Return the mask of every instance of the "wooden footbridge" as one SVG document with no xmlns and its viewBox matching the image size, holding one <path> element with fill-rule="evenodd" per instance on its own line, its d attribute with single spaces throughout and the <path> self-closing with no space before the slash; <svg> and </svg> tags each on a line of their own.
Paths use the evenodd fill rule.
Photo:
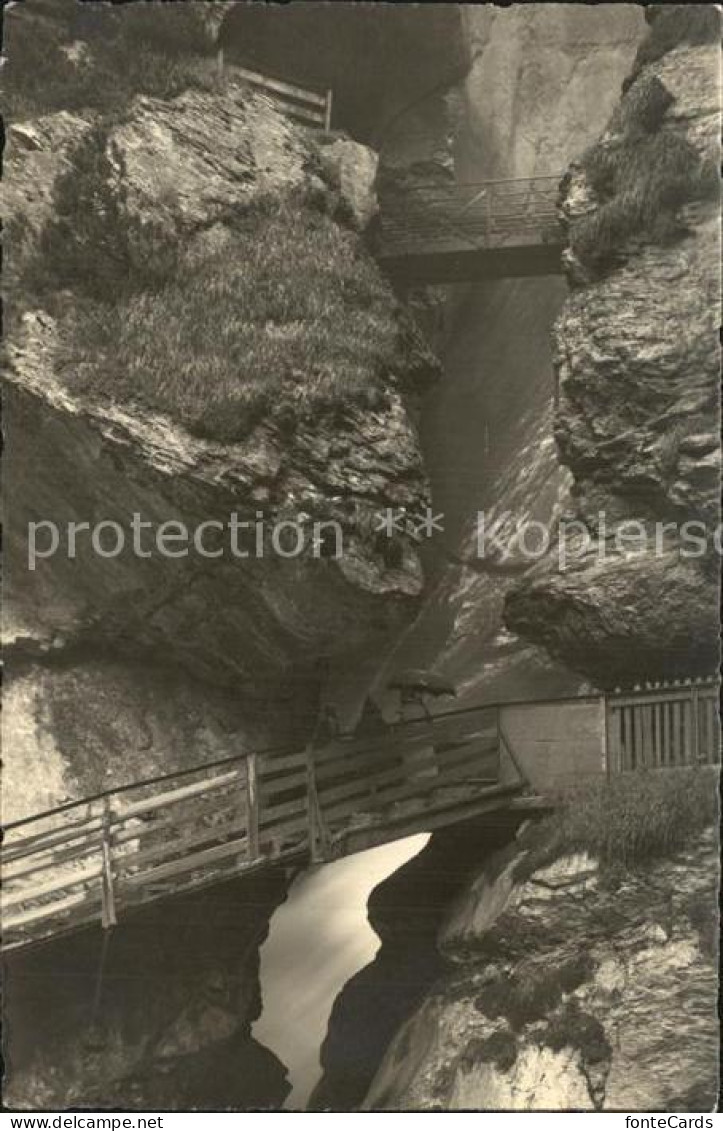
<svg viewBox="0 0 723 1131">
<path fill-rule="evenodd" d="M 476 183 L 416 184 L 381 201 L 381 222 L 376 252 L 379 263 L 395 281 L 410 284 L 443 283 L 491 278 L 553 275 L 562 273 L 561 255 L 565 242 L 564 233 L 558 217 L 558 202 L 560 175 L 522 179 L 498 180 Z"/>
<path fill-rule="evenodd" d="M 426 183 L 417 181 L 380 196 L 381 222 L 376 236 L 374 252 L 380 265 L 395 282 L 403 286 L 479 280 L 489 278 L 541 276 L 562 274 L 561 254 L 566 242 L 558 213 L 559 186 L 563 174 L 463 183 L 436 180 Z M 238 61 L 225 62 L 223 50 L 218 50 L 218 72 L 270 101 L 280 113 L 302 126 L 329 135 L 332 127 L 333 90 L 302 86 L 286 77 L 262 72 Z"/>
<path fill-rule="evenodd" d="M 419 832 L 483 816 L 492 811 L 540 804 L 546 789 L 555 789 L 560 781 L 648 767 L 680 766 L 718 760 L 717 685 L 702 683 L 559 701 L 485 706 L 382 727 L 377 736 L 339 738 L 302 750 L 284 749 L 253 753 L 140 782 L 68 804 L 6 825 L 3 852 L 3 944 L 8 952 L 97 921 L 110 928 L 124 915 L 146 904 L 280 863 L 329 860 Z"/>
</svg>

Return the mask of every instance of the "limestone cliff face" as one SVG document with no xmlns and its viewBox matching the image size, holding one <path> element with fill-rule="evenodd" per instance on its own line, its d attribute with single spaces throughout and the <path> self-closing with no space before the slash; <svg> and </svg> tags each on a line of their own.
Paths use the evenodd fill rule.
<svg viewBox="0 0 723 1131">
<path fill-rule="evenodd" d="M 525 830 L 516 843 L 494 857 L 449 911 L 438 937 L 438 946 L 448 961 L 446 972 L 422 1006 L 397 1034 L 365 1100 L 365 1110 L 711 1110 L 717 1095 L 715 909 L 717 850 L 712 834 L 702 834 L 682 853 L 650 865 L 612 890 L 602 882 L 596 859 L 585 854 L 568 854 L 543 867 L 524 869 Z"/>
<path fill-rule="evenodd" d="M 83 106 L 33 115 L 26 111 L 8 124 L 6 252 L 12 295 L 8 310 L 6 466 L 13 501 L 7 525 L 5 819 L 19 819 L 54 805 L 142 778 L 281 742 L 301 742 L 316 718 L 325 672 L 341 680 L 360 654 L 377 653 L 414 612 L 424 583 L 415 545 L 404 535 L 381 539 L 375 529 L 375 513 L 402 506 L 414 514 L 427 504 L 427 483 L 409 404 L 437 366 L 386 286 L 362 243 L 375 211 L 376 154 L 348 137 L 334 136 L 319 145 L 266 101 L 229 80 L 220 84 L 211 59 L 202 80 L 166 97 L 134 94 L 119 114 Z M 279 1107 L 288 1091 L 283 1065 L 249 1037 L 260 1008 L 258 950 L 288 881 L 283 871 L 143 911 L 114 935 L 105 961 L 101 1002 L 94 1014 L 101 932 L 93 929 L 13 958 L 4 1016 L 13 1039 L 7 1045 L 6 1100 L 19 1106 Z M 333 362 L 316 346 L 314 373 L 298 369 L 283 394 L 231 435 L 222 418 L 215 429 L 192 428 L 181 410 L 183 383 L 177 382 L 179 406 L 150 404 L 141 387 L 131 396 L 111 344 L 103 356 L 98 385 L 83 378 L 98 351 L 79 351 L 75 333 L 79 316 L 95 309 L 101 323 L 122 301 L 135 253 L 140 249 L 152 271 L 155 247 L 181 255 L 180 287 L 212 256 L 233 258 L 238 216 L 243 226 L 283 199 L 299 200 L 299 211 L 340 249 L 348 274 L 337 280 L 337 297 L 350 311 L 369 282 L 378 297 L 377 336 L 388 343 L 396 360 L 380 373 L 354 354 L 353 328 L 343 304 L 335 331 L 364 396 L 294 412 Z M 232 514 L 253 527 L 244 557 L 163 556 L 131 549 L 130 526 L 134 515 L 154 525 L 182 522 L 190 531 L 207 522 L 207 547 Z M 70 553 L 67 524 L 117 523 L 126 533 L 125 552 L 98 554 L 86 526 Z M 315 327 L 270 311 L 262 333 L 273 359 L 279 342 L 302 343 Z M 56 554 L 28 568 L 28 522 L 53 523 L 61 535 Z M 284 521 L 309 527 L 302 554 L 282 555 L 269 542 L 272 527 Z M 63 46 L 63 82 L 72 82 L 96 49 L 94 41 L 80 38 Z M 313 542 L 313 524 L 338 523 L 344 553 Z M 113 232 L 141 238 L 129 257 L 116 261 Z M 104 306 L 86 280 L 120 276 Z M 33 10 L 10 40 L 20 52 L 34 35 Z M 250 255 L 238 265 L 248 287 L 258 266 Z M 312 296 L 321 253 L 306 273 L 305 289 Z M 203 318 L 190 328 L 201 341 L 212 336 Z M 244 385 L 245 370 L 229 374 L 232 393 Z M 78 207 L 91 172 L 93 199 Z M 244 323 L 244 304 L 227 320 Z"/>
<path fill-rule="evenodd" d="M 56 666 L 63 654 L 68 695 L 68 666 L 78 665 L 76 686 L 103 681 L 110 670 L 94 662 L 99 654 L 158 666 L 159 690 L 168 667 L 186 671 L 171 678 L 228 688 L 229 709 L 236 718 L 225 753 L 235 753 L 244 728 L 250 741 L 285 739 L 310 724 L 320 689 L 316 662 L 378 647 L 407 620 L 421 591 L 423 573 L 409 538 L 378 539 L 374 515 L 388 506 L 418 512 L 426 503 L 426 481 L 416 434 L 405 401 L 417 378 L 432 374 L 435 368 L 389 293 L 386 328 L 399 337 L 403 372 L 390 372 L 375 401 L 307 414 L 290 429 L 287 417 L 270 411 L 237 440 L 223 441 L 190 432 L 179 420 L 123 395 L 99 394 L 73 382 L 85 364 L 67 343 L 73 291 L 51 293 L 44 309 L 14 309 L 7 370 L 8 466 L 15 492 L 8 533 L 7 634 L 22 661 L 26 700 L 49 696 L 43 714 L 19 724 L 28 737 L 35 727 L 40 748 L 64 746 L 66 758 L 81 736 L 47 735 L 57 677 L 44 671 L 48 654 Z M 349 140 L 332 141 L 320 151 L 268 103 L 231 84 L 222 91 L 190 90 L 170 101 L 140 97 L 104 138 L 108 199 L 125 227 L 153 224 L 154 238 L 172 239 L 186 250 L 191 277 L 195 258 L 224 243 L 236 209 L 253 200 L 294 190 L 338 194 L 346 228 L 341 237 L 365 260 L 359 234 L 373 214 L 375 161 L 370 151 Z M 61 113 L 10 127 L 10 260 L 21 266 L 32 256 L 53 218 L 53 194 L 58 178 L 72 164 L 74 147 L 94 126 L 93 118 Z M 127 549 L 116 556 L 97 554 L 86 537 L 69 556 L 66 536 L 69 522 L 116 522 L 128 533 L 134 514 L 155 525 L 180 520 L 191 530 L 209 521 L 216 531 L 234 514 L 256 531 L 242 558 L 229 555 L 228 541 L 218 557 L 139 555 Z M 28 569 L 28 521 L 53 521 L 62 534 L 58 554 Z M 284 558 L 268 542 L 271 527 L 300 517 L 305 526 L 304 553 Z M 157 736 L 149 756 L 131 739 L 129 765 L 173 770 L 172 743 Z M 63 780 L 76 783 L 70 797 L 88 792 L 96 771 L 68 764 Z M 342 532 L 342 554 L 334 533 L 328 553 L 313 540 L 313 529 L 327 522 Z M 128 779 L 118 760 L 105 758 L 106 785 Z M 82 711 L 91 747 L 103 741 L 91 716 Z M 141 704 L 124 726 L 128 737 L 139 730 Z M 29 693 L 30 661 L 38 674 L 36 690 Z M 272 704 L 282 709 L 262 723 Z M 135 679 L 130 667 L 121 684 Z M 133 699 L 119 692 L 130 711 Z"/>
<path fill-rule="evenodd" d="M 506 620 L 512 629 L 549 648 L 554 655 L 602 682 L 623 682 L 644 671 L 653 677 L 713 668 L 717 652 L 717 559 L 712 538 L 719 519 L 719 405 L 718 336 L 719 248 L 717 191 L 706 188 L 706 169 L 717 166 L 719 128 L 718 43 L 682 43 L 639 69 L 599 145 L 572 169 L 563 206 L 572 240 L 568 261 L 572 291 L 554 327 L 554 346 L 558 386 L 555 431 L 560 457 L 575 478 L 570 516 L 579 522 L 564 571 L 554 559 L 542 565 L 508 597 Z M 622 182 L 603 183 L 602 173 L 639 136 L 650 154 L 659 146 L 660 164 L 638 174 L 638 195 L 660 192 L 655 217 L 626 229 Z M 610 235 L 614 208 L 623 225 L 612 249 L 601 246 Z M 683 184 L 670 188 L 670 168 L 677 159 Z M 653 121 L 643 116 L 644 103 L 657 104 Z"/>
</svg>

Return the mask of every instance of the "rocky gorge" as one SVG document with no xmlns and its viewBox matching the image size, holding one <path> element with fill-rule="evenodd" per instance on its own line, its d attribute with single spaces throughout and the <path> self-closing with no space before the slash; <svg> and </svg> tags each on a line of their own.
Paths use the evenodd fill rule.
<svg viewBox="0 0 723 1131">
<path fill-rule="evenodd" d="M 718 514 L 717 201 L 708 170 L 718 151 L 718 30 L 707 17 L 656 24 L 633 5 L 398 9 L 382 22 L 369 6 L 232 7 L 216 33 L 229 70 L 219 79 L 212 41 L 168 44 L 170 23 L 137 12 L 138 26 L 78 26 L 72 7 L 37 3 L 6 21 L 8 57 L 25 58 L 32 34 L 51 43 L 60 77 L 49 104 L 18 80 L 6 131 L 6 469 L 14 497 L 7 530 L 5 816 L 13 819 L 129 781 L 309 736 L 323 704 L 351 725 L 371 686 L 384 706 L 385 683 L 411 661 L 455 682 L 461 702 L 560 694 L 652 677 L 710 673 L 717 657 L 715 555 L 687 558 L 676 531 L 685 519 L 715 526 Z M 382 942 L 376 958 L 340 990 L 323 1047 L 315 1109 L 709 1109 L 715 1092 L 714 811 L 693 801 L 699 824 L 625 869 L 574 830 L 565 842 L 550 825 L 511 820 L 446 830 L 370 895 L 368 919 Z M 251 1035 L 263 1006 L 258 954 L 293 875 L 280 868 L 139 912 L 103 946 L 89 931 L 9 962 L 7 1102 L 21 1108 L 67 1106 L 282 1108 L 289 1088 L 283 1063 Z M 567 279 L 517 279 L 395 293 L 372 258 L 380 208 L 418 179 L 481 180 L 560 173 Z M 132 525 L 134 513 L 153 525 L 209 526 L 214 559 L 100 554 L 79 532 L 75 552 L 47 554 L 28 570 L 28 523 Z M 569 547 L 573 568 L 561 572 L 553 555 L 506 569 L 476 550 L 474 519 L 480 509 L 508 536 L 532 517 L 554 532 L 573 519 L 589 544 Z M 339 125 L 327 138 L 311 134 L 233 77 L 233 59 L 333 90 Z M 679 145 L 685 170 L 660 168 L 674 183 L 656 196 L 647 181 L 633 232 L 625 214 L 635 193 L 619 166 L 642 138 L 654 157 Z M 426 549 L 404 529 L 380 539 L 374 517 L 389 508 L 419 515 L 431 504 L 447 516 L 441 545 Z M 288 558 L 268 551 L 272 528 L 302 513 L 309 528 L 340 527 L 345 553 L 319 539 Z M 134 34 L 149 53 L 123 89 L 83 95 Z M 268 552 L 231 556 L 221 531 L 234 512 Z M 630 552 L 607 546 L 631 519 L 644 523 L 645 541 Z M 673 523 L 661 556 L 649 544 L 656 521 Z M 39 1041 L 31 1026 L 42 1005 L 50 1019 Z M 352 82 L 349 59 L 366 61 Z"/>
<path fill-rule="evenodd" d="M 523 867 L 534 832 L 527 828 L 508 848 L 494 855 L 448 912 L 437 934 L 437 948 L 447 962 L 431 993 L 395 1036 L 365 1100 L 366 1110 L 659 1110 L 710 1111 L 715 1103 L 717 1034 L 713 1005 L 716 996 L 714 891 L 717 871 L 717 848 L 712 829 L 671 859 L 640 870 L 612 890 L 602 881 L 599 861 L 587 853 L 568 852 L 545 866 Z"/>
<path fill-rule="evenodd" d="M 704 42 L 702 32 L 647 61 L 645 52 L 604 135 L 571 170 L 562 204 L 572 241 L 567 262 L 572 291 L 553 329 L 558 387 L 555 430 L 560 456 L 574 476 L 573 514 L 592 537 L 565 578 L 546 569 L 508 596 L 507 622 L 579 668 L 585 666 L 598 681 L 631 679 L 622 657 L 628 640 L 652 677 L 714 668 L 718 645 L 716 611 L 719 595 L 714 535 L 720 519 L 719 496 L 717 298 L 719 284 L 717 172 L 720 128 L 716 86 L 719 63 L 716 43 Z M 684 522 L 705 539 L 704 551 L 695 555 L 685 543 Z M 649 167 L 643 175 L 625 164 L 634 148 Z M 632 522 L 643 526 L 627 543 L 615 533 Z M 643 216 L 642 229 L 625 210 Z M 587 662 L 575 643 L 584 638 Z M 626 205 L 626 194 L 637 192 L 639 199 Z M 664 550 L 656 549 L 656 530 Z"/>
</svg>

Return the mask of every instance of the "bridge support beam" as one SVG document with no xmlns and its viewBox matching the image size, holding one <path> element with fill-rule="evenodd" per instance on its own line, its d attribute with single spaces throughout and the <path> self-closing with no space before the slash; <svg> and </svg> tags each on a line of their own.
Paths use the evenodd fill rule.
<svg viewBox="0 0 723 1131">
<path fill-rule="evenodd" d="M 414 249 L 408 251 L 390 252 L 384 249 L 382 236 L 382 247 L 377 257 L 380 266 L 398 288 L 458 282 L 471 282 L 505 278 L 543 277 L 563 274 L 561 243 L 534 243 L 493 247 L 462 248 L 449 247 Z"/>
</svg>

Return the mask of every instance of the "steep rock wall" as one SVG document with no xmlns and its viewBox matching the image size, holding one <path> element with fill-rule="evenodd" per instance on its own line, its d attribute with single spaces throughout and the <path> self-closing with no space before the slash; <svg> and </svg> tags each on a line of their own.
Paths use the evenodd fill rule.
<svg viewBox="0 0 723 1131">
<path fill-rule="evenodd" d="M 517 819 L 503 817 L 498 825 L 468 824 L 439 831 L 417 856 L 375 888 L 368 902 L 368 921 L 382 942 L 376 957 L 348 982 L 334 1004 L 321 1054 L 323 1074 L 310 1100 L 310 1110 L 348 1111 L 358 1108 L 373 1080 L 388 1044 L 409 1014 L 417 1008 L 446 967 L 436 944 L 437 933 L 445 919 L 447 907 L 461 894 L 483 859 L 490 857 L 513 837 Z"/>
<path fill-rule="evenodd" d="M 719 520 L 719 373 L 718 340 L 719 251 L 717 169 L 720 126 L 718 37 L 714 19 L 709 43 L 682 43 L 640 67 L 600 143 L 571 170 L 564 205 L 572 241 L 568 262 L 573 288 L 554 330 L 558 394 L 555 429 L 560 455 L 574 477 L 572 514 L 578 521 L 564 572 L 554 559 L 544 563 L 508 597 L 506 623 L 575 667 L 608 684 L 649 676 L 675 676 L 713 669 L 717 654 L 718 560 L 713 536 Z M 612 169 L 637 143 L 653 156 L 630 175 L 638 188 L 618 180 Z M 623 191 L 644 200 L 642 218 L 627 227 Z"/>
<path fill-rule="evenodd" d="M 5 624 L 7 642 L 5 812 L 9 820 L 133 780 L 285 741 L 302 742 L 313 724 L 330 665 L 337 682 L 364 655 L 382 648 L 415 609 L 424 582 L 417 553 L 407 538 L 377 539 L 373 515 L 386 507 L 427 505 L 426 479 L 408 403 L 437 368 L 364 250 L 363 231 L 375 213 L 375 154 L 348 138 L 329 138 L 319 147 L 266 100 L 214 77 L 213 59 L 199 77 L 187 62 L 138 53 L 152 95 L 125 90 L 109 115 L 84 84 L 99 46 L 122 59 L 122 25 L 105 44 L 73 20 L 72 38 L 41 5 L 14 24 L 11 45 L 26 60 L 41 20 L 49 71 L 73 86 L 73 109 L 32 114 L 25 84 L 5 154 L 9 217 L 5 247 L 13 292 L 8 321 L 6 467 L 14 498 L 8 525 Z M 259 1011 L 258 949 L 288 881 L 278 872 L 140 911 L 109 937 L 92 928 L 11 961 L 5 1010 L 6 1100 L 20 1107 L 92 1106 L 279 1108 L 289 1090 L 282 1064 L 249 1036 Z M 140 321 L 151 316 L 169 250 L 183 259 L 172 286 L 192 288 L 204 261 L 237 259 L 245 284 L 260 265 L 238 255 L 237 236 L 297 192 L 285 214 L 334 244 L 346 272 L 334 285 L 342 316 L 335 328 L 363 395 L 296 412 L 334 363 L 317 340 L 314 371 L 301 369 L 265 411 L 231 429 L 222 412 L 205 431 L 183 415 L 184 392 L 210 378 L 208 368 L 177 384 L 178 404 L 159 408 L 118 364 L 115 348 L 78 350 L 78 323 L 89 311 L 110 325 L 116 305 Z M 94 552 L 86 536 L 68 553 L 68 523 L 117 522 L 127 533 L 134 514 L 152 522 L 226 522 L 234 511 L 243 520 L 263 520 L 261 557 L 199 559 Z M 303 516 L 306 522 L 339 522 L 345 554 L 306 552 L 292 559 L 268 552 L 269 525 Z M 285 341 L 307 343 L 319 316 L 284 324 L 284 310 L 269 312 L 264 328 L 272 358 Z M 58 553 L 29 570 L 27 522 L 53 522 L 62 535 Z M 371 284 L 380 314 L 363 356 L 354 354 L 353 317 Z M 326 249 L 293 248 L 305 265 L 304 295 L 312 299 Z M 213 309 L 191 320 L 185 349 L 205 341 L 213 353 Z M 366 368 L 377 341 L 389 343 L 397 363 Z M 140 259 L 151 275 L 146 294 L 127 293 Z M 245 383 L 241 365 L 228 376 L 232 397 Z M 164 366 L 173 385 L 175 362 L 187 362 L 182 350 Z"/>
<path fill-rule="evenodd" d="M 289 9 L 257 8 L 244 4 L 233 4 L 220 29 L 219 39 L 228 58 L 271 74 L 277 74 L 318 89 L 333 90 L 333 126 L 379 148 L 390 122 L 407 106 L 425 96 L 432 87 L 448 87 L 467 69 L 467 51 L 459 7 L 435 3 L 410 9 L 387 7 L 382 20 L 373 6 L 363 4 L 348 6 L 313 2 Z"/>
<path fill-rule="evenodd" d="M 426 483 L 415 429 L 406 409 L 413 385 L 436 368 L 390 295 L 379 331 L 397 339 L 402 372 L 390 373 L 375 402 L 339 404 L 293 421 L 278 411 L 281 398 L 237 439 L 226 441 L 189 431 L 178 419 L 121 390 L 101 393 L 77 380 L 88 365 L 72 343 L 75 308 L 69 288 L 36 294 L 28 262 L 63 248 L 75 256 L 94 232 L 74 230 L 54 214 L 59 178 L 72 165 L 76 146 L 96 128 L 90 118 L 61 113 L 11 127 L 9 157 L 11 221 L 9 255 L 19 275 L 7 366 L 8 469 L 15 495 L 8 525 L 7 638 L 20 644 L 16 656 L 33 658 L 38 679 L 34 694 L 53 696 L 54 680 L 43 673 L 47 655 L 79 665 L 77 686 L 95 678 L 82 653 L 109 653 L 129 666 L 121 681 L 133 681 L 133 666 L 143 655 L 162 695 L 165 665 L 185 669 L 189 680 L 229 688 L 248 740 L 299 738 L 313 721 L 323 677 L 316 662 L 380 647 L 409 618 L 421 591 L 423 572 L 409 539 L 378 540 L 373 515 L 389 506 L 419 510 L 426 502 Z M 294 189 L 340 202 L 340 239 L 359 256 L 360 271 L 372 272 L 357 234 L 373 213 L 374 162 L 368 150 L 350 141 L 329 143 L 321 152 L 272 107 L 231 84 L 221 92 L 191 90 L 170 101 L 140 97 L 99 143 L 105 205 L 126 230 L 147 231 L 188 251 L 187 274 L 192 281 L 195 261 L 228 237 L 238 208 Z M 240 558 L 230 553 L 227 539 L 212 545 L 213 559 L 134 552 L 129 534 L 134 514 L 153 524 L 182 521 L 190 531 L 209 521 L 217 532 L 234 514 L 251 529 Z M 86 530 L 70 553 L 66 535 L 72 522 L 118 523 L 128 535 L 123 552 L 98 554 Z M 272 525 L 302 517 L 306 532 L 303 553 L 292 557 L 278 555 L 268 540 Z M 57 553 L 29 568 L 29 521 L 54 523 L 61 534 Z M 132 764 L 172 770 L 169 740 Z M 328 551 L 313 540 L 314 524 L 334 523 L 331 540 Z M 80 766 L 65 766 L 80 795 L 92 785 Z M 85 254 L 98 259 L 105 251 L 90 243 Z M 273 722 L 259 725 L 274 704 Z M 235 738 L 225 753 L 240 752 Z M 109 774 L 107 786 L 126 777 Z"/>
<path fill-rule="evenodd" d="M 267 935 L 269 917 L 285 897 L 286 881 L 282 868 L 143 909 L 108 934 L 94 927 L 6 959 L 4 1001 L 5 1103 L 22 1110 L 60 1110 L 76 1106 L 138 1110 L 249 1109 L 279 1108 L 289 1090 L 284 1067 L 273 1054 L 251 1038 L 251 1026 L 262 1010 L 258 978 L 258 949 Z"/>
<path fill-rule="evenodd" d="M 524 867 L 528 835 L 523 831 L 519 843 L 494 857 L 448 913 L 437 942 L 448 963 L 446 974 L 393 1041 L 364 1103 L 365 1110 L 710 1110 L 717 1094 L 715 916 L 717 853 L 712 833 L 703 834 L 668 861 L 657 861 L 612 889 L 602 882 L 596 859 L 584 853 L 563 854 L 547 866 Z"/>
</svg>

